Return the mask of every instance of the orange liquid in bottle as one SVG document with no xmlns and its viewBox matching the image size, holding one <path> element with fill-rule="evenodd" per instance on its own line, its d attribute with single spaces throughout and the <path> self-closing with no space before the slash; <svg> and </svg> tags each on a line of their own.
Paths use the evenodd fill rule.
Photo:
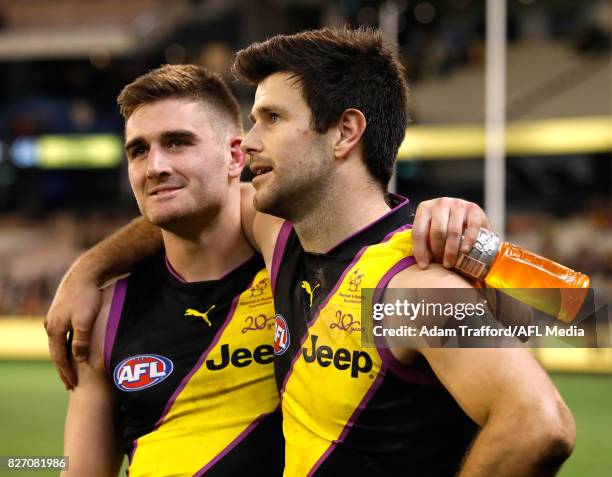
<svg viewBox="0 0 612 477">
<path fill-rule="evenodd" d="M 588 276 L 572 270 L 562 265 L 508 243 L 502 243 L 496 257 L 484 280 L 489 287 L 503 289 L 505 293 L 520 301 L 548 314 L 556 317 L 563 322 L 569 323 L 574 320 L 587 295 L 590 281 Z"/>
</svg>

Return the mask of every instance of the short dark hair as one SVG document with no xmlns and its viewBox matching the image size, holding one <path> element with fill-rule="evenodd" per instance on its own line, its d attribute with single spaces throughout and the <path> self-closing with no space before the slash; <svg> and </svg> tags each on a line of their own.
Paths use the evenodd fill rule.
<svg viewBox="0 0 612 477">
<path fill-rule="evenodd" d="M 123 88 L 117 99 L 122 115 L 126 121 L 139 106 L 161 100 L 172 98 L 185 98 L 203 102 L 214 107 L 217 113 L 225 115 L 230 122 L 242 132 L 242 123 L 240 109 L 236 99 L 221 77 L 203 67 L 194 65 L 164 65 L 141 76 Z"/>
<path fill-rule="evenodd" d="M 238 52 L 233 67 L 236 77 L 251 84 L 257 84 L 272 74 L 279 72 L 294 73 L 301 84 L 304 98 L 312 112 L 312 128 L 321 134 L 340 119 L 343 112 L 349 108 L 359 109 L 364 115 L 367 123 L 363 138 L 364 160 L 369 172 L 386 191 L 398 150 L 404 138 L 408 120 L 407 105 L 408 90 L 403 67 L 389 47 L 385 45 L 381 31 L 368 28 L 350 29 L 346 28 L 336 29 L 325 28 L 291 35 L 277 35 L 263 42 L 256 43 Z"/>
</svg>

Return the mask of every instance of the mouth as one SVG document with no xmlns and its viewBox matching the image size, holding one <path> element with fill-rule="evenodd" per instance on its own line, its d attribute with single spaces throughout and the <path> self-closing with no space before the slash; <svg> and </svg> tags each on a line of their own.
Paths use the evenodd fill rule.
<svg viewBox="0 0 612 477">
<path fill-rule="evenodd" d="M 183 188 L 181 187 L 156 187 L 149 191 L 149 196 L 156 197 L 161 197 L 172 194 L 173 193 Z"/>
<path fill-rule="evenodd" d="M 266 167 L 268 166 L 254 164 L 254 165 L 249 166 L 254 175 L 257 177 L 264 175 L 272 171 L 274 169 L 271 167 Z"/>
</svg>

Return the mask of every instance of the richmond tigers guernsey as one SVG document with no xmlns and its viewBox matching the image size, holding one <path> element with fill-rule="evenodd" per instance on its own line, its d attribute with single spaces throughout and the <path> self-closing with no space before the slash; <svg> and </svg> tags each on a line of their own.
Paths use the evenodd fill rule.
<svg viewBox="0 0 612 477">
<path fill-rule="evenodd" d="M 280 391 L 286 449 L 285 477 L 349 475 L 353 477 L 397 476 L 454 476 L 477 428 L 437 380 L 424 358 L 410 367 L 398 362 L 387 349 L 361 348 L 361 288 L 382 288 L 399 271 L 413 264 L 409 213 L 406 199 L 390 195 L 394 208 L 386 215 L 324 254 L 305 253 L 290 223 L 283 224 L 274 252 L 272 274 L 276 310 L 275 367 L 277 385 Z"/>
<path fill-rule="evenodd" d="M 238 475 L 281 476 L 284 456 L 278 395 L 273 378 L 273 305 L 268 276 L 261 258 L 258 254 L 219 280 L 186 284 L 174 271 L 161 254 L 142 263 L 128 278 L 117 283 L 112 301 L 105 341 L 104 357 L 106 369 L 114 383 L 118 407 L 122 445 L 130 460 L 129 477 L 146 476 L 200 475 L 229 477 Z"/>
</svg>

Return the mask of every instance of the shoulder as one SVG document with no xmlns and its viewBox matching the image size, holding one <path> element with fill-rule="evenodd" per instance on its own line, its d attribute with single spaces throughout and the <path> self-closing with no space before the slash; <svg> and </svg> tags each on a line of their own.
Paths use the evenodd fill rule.
<svg viewBox="0 0 612 477">
<path fill-rule="evenodd" d="M 455 272 L 447 269 L 438 264 L 431 264 L 426 270 L 422 270 L 416 266 L 412 266 L 397 273 L 390 281 L 388 285 L 389 288 L 473 288 L 473 286 L 464 278 Z"/>
<path fill-rule="evenodd" d="M 275 247 L 281 232 L 286 221 L 280 218 L 271 215 L 258 212 L 256 215 L 254 223 L 254 233 L 261 252 L 267 264 L 272 262 Z"/>
<path fill-rule="evenodd" d="M 241 183 L 240 191 L 241 193 L 241 211 L 243 230 L 252 246 L 262 253 L 267 263 L 271 261 L 276 241 L 284 220 L 277 217 L 259 212 L 255 209 L 254 204 L 255 188 L 249 183 Z"/>
</svg>

